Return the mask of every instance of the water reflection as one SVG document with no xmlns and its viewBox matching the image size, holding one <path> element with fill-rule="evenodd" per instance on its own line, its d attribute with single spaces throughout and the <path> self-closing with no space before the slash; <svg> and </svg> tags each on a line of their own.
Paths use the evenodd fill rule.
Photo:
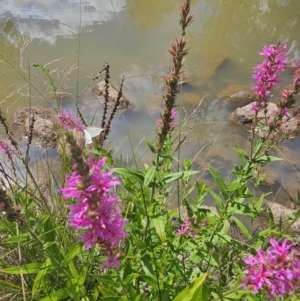
<svg viewBox="0 0 300 301">
<path fill-rule="evenodd" d="M 17 21 L 19 30 L 22 34 L 27 35 L 31 39 L 36 38 L 46 41 L 51 44 L 55 44 L 59 35 L 65 38 L 74 38 L 74 34 L 76 34 L 80 25 L 83 27 L 91 25 L 98 25 L 110 20 L 117 16 L 117 13 L 125 9 L 126 0 L 92 0 L 88 1 L 72 0 L 35 1 L 31 0 L 5 0 L 0 2 L 1 13 L 0 22 L 10 17 Z"/>
</svg>

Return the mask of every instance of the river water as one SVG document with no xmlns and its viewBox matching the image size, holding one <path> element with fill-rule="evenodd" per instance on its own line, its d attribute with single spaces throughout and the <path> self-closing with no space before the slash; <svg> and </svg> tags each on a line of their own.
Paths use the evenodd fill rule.
<svg viewBox="0 0 300 301">
<path fill-rule="evenodd" d="M 3 109 L 10 115 L 19 107 L 32 105 L 55 106 L 52 90 L 46 77 L 37 69 L 31 66 L 35 63 L 46 65 L 55 81 L 55 85 L 61 94 L 61 107 L 75 112 L 74 100 L 78 99 L 87 120 L 94 120 L 95 125 L 100 121 L 101 107 L 98 101 L 88 89 L 82 94 L 81 93 L 101 69 L 104 62 L 109 62 L 111 69 L 111 80 L 117 86 L 120 82 L 125 75 L 124 94 L 133 103 L 128 111 L 120 112 L 115 120 L 112 131 L 109 137 L 116 156 L 132 157 L 132 144 L 138 158 L 143 162 L 147 160 L 146 147 L 142 139 L 147 135 L 152 139 L 155 135 L 155 120 L 159 118 L 161 107 L 161 96 L 164 88 L 162 78 L 167 73 L 170 59 L 167 50 L 170 44 L 180 33 L 178 14 L 182 0 L 92 0 L 88 1 L 66 0 L 0 0 L 0 22 L 2 26 L 0 38 L 0 99 Z M 180 154 L 193 159 L 195 167 L 201 171 L 201 175 L 208 180 L 204 162 L 211 163 L 224 175 L 228 175 L 237 157 L 231 149 L 234 144 L 247 148 L 246 131 L 231 124 L 228 120 L 228 116 L 239 104 L 231 104 L 221 99 L 223 91 L 235 85 L 251 88 L 253 84 L 252 75 L 253 66 L 262 61 L 257 52 L 264 46 L 279 41 L 287 43 L 291 58 L 299 57 L 300 49 L 299 41 L 300 13 L 299 0 L 193 0 L 191 9 L 195 16 L 195 20 L 187 30 L 189 54 L 185 62 L 185 69 L 189 82 L 181 86 L 178 107 L 181 111 L 182 125 L 187 121 L 182 134 L 189 133 Z M 278 164 L 274 171 L 280 174 L 277 180 L 281 189 L 293 180 L 294 186 L 300 183 L 297 171 Z M 295 156 L 300 141 L 286 144 Z M 186 120 L 203 97 L 202 105 Z M 287 75 L 283 79 L 286 84 L 291 76 Z"/>
</svg>

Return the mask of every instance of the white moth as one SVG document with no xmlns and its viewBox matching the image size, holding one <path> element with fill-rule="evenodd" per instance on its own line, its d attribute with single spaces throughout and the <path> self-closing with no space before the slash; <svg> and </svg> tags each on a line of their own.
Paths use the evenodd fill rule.
<svg viewBox="0 0 300 301">
<path fill-rule="evenodd" d="M 104 129 L 103 128 L 95 127 L 86 127 L 85 129 L 84 127 L 84 132 L 86 141 L 86 145 L 92 143 L 92 139 L 93 137 L 97 137 Z"/>
</svg>

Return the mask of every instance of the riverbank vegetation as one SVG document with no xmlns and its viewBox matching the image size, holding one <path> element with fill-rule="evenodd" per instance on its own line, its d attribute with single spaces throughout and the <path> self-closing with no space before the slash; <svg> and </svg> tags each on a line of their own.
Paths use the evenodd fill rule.
<svg viewBox="0 0 300 301">
<path fill-rule="evenodd" d="M 295 138 L 295 131 L 285 131 L 282 124 L 292 121 L 299 123 L 300 110 L 296 105 L 296 96 L 300 90 L 300 60 L 295 60 L 295 69 L 292 81 L 278 96 L 277 109 L 269 116 L 266 109 L 272 95 L 272 90 L 280 81 L 280 72 L 284 71 L 288 62 L 286 45 L 278 43 L 264 47 L 260 53 L 265 59 L 254 68 L 255 92 L 258 100 L 252 105 L 253 122 L 249 130 L 249 152 L 236 146 L 233 150 L 239 155 L 240 163 L 232 167 L 232 177 L 224 178 L 210 165 L 209 170 L 218 188 L 213 190 L 203 182 L 194 180 L 198 172 L 193 170 L 191 159 L 180 160 L 180 149 L 186 137 L 182 132 L 177 100 L 183 64 L 188 52 L 186 31 L 195 16 L 190 12 L 190 0 L 185 0 L 180 9 L 180 35 L 169 47 L 171 65 L 169 74 L 163 78 L 165 84 L 164 109 L 156 125 L 156 136 L 154 140 L 144 139 L 153 159 L 151 163 L 140 167 L 139 158 L 133 157 L 134 167 L 128 167 L 125 162 L 113 157 L 110 146 L 106 143 L 122 95 L 123 80 L 113 106 L 109 107 L 109 64 L 105 63 L 97 78 L 104 74 L 105 85 L 103 114 L 100 128 L 89 126 L 76 102 L 77 117 L 60 109 L 57 101 L 57 127 L 61 168 L 59 177 L 47 195 L 39 184 L 29 165 L 29 153 L 37 117 L 31 112 L 28 124 L 27 150 L 20 150 L 18 142 L 11 133 L 4 115 L 0 114 L 0 120 L 8 137 L 0 140 L 0 148 L 5 160 L 0 166 L 3 177 L 0 187 L 1 222 L 0 227 L 0 284 L 1 300 L 84 300 L 88 301 L 103 300 L 109 301 L 144 300 L 177 301 L 202 300 L 300 300 L 300 247 L 294 233 L 289 230 L 299 218 L 300 212 L 288 217 L 288 222 L 275 224 L 273 214 L 264 207 L 265 194 L 257 196 L 256 191 L 264 177 L 261 168 L 279 159 L 272 152 L 282 141 Z M 242 222 L 245 216 L 252 224 L 261 213 L 267 214 L 268 224 L 266 228 L 252 231 Z M 34 64 L 48 79 L 56 96 L 55 84 L 46 66 Z M 203 206 L 205 199 L 210 195 L 215 203 L 214 209 Z M 24 166 L 24 171 L 20 174 L 18 166 Z M 54 172 L 49 164 L 48 174 Z M 235 228 L 239 235 L 232 235 Z"/>
</svg>

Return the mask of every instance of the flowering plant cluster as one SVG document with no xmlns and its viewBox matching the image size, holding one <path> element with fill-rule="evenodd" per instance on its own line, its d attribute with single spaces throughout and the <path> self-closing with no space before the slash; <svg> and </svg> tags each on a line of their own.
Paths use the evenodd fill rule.
<svg viewBox="0 0 300 301">
<path fill-rule="evenodd" d="M 78 131 L 79 132 L 83 133 L 83 128 L 82 124 L 79 119 L 73 117 L 72 113 L 65 110 L 58 112 L 58 123 L 67 129 L 73 130 L 74 129 Z"/>
<path fill-rule="evenodd" d="M 274 300 L 277 296 L 281 297 L 286 294 L 290 294 L 300 287 L 300 250 L 296 247 L 294 243 L 290 243 L 286 238 L 281 244 L 274 239 L 270 239 L 271 246 L 264 253 L 260 248 L 257 252 L 256 256 L 251 255 L 243 260 L 249 267 L 244 271 L 245 277 L 241 286 L 246 287 L 255 293 L 261 290 L 266 290 L 268 297 Z"/>
<path fill-rule="evenodd" d="M 120 264 L 115 255 L 116 250 L 127 234 L 123 228 L 128 221 L 122 218 L 120 209 L 122 206 L 121 200 L 113 193 L 113 187 L 120 184 L 119 179 L 110 172 L 104 171 L 105 157 L 97 161 L 90 157 L 87 162 L 89 169 L 87 174 L 80 174 L 77 169 L 71 173 L 66 179 L 66 186 L 60 190 L 63 198 L 76 200 L 75 204 L 70 205 L 70 213 L 68 217 L 70 225 L 77 230 L 84 230 L 85 233 L 81 236 L 81 240 L 85 242 L 85 248 L 88 249 L 97 244 L 101 246 L 101 251 L 106 251 L 108 255 L 108 260 L 101 266 L 104 268 L 110 268 L 112 265 L 118 268 Z"/>
<path fill-rule="evenodd" d="M 280 79 L 278 73 L 280 71 L 284 71 L 288 59 L 286 49 L 286 44 L 282 45 L 279 43 L 276 45 L 265 46 L 259 54 L 265 56 L 265 60 L 260 64 L 254 67 L 254 72 L 253 77 L 256 81 L 256 85 L 253 88 L 254 90 L 261 99 L 261 100 L 265 100 L 271 96 L 270 90 L 280 82 Z"/>
<path fill-rule="evenodd" d="M 146 139 L 154 160 L 141 167 L 133 152 L 135 167 L 121 159 L 118 167 L 113 170 L 123 180 L 122 192 L 115 193 L 115 186 L 120 185 L 119 177 L 115 176 L 108 166 L 109 161 L 114 161 L 110 151 L 103 147 L 122 95 L 123 79 L 111 116 L 107 118 L 109 95 L 109 66 L 106 62 L 99 74 L 105 71 L 105 100 L 101 128 L 88 127 L 77 105 L 78 120 L 68 111 L 59 112 L 58 121 L 61 126 L 72 131 L 66 131 L 64 141 L 68 148 L 61 148 L 61 173 L 65 180 L 60 191 L 62 197 L 58 198 L 47 190 L 52 198 L 50 207 L 47 196 L 31 172 L 27 152 L 23 162 L 33 184 L 26 182 L 25 190 L 17 181 L 10 181 L 12 196 L 0 185 L 0 209 L 7 221 L 1 226 L 1 253 L 20 254 L 15 266 L 10 267 L 0 258 L 0 282 L 7 283 L 8 289 L 22 290 L 24 301 L 27 294 L 32 294 L 31 300 L 141 300 L 146 301 L 183 300 L 261 300 L 281 298 L 289 294 L 291 300 L 299 300 L 300 272 L 300 248 L 286 239 L 280 242 L 270 239 L 271 247 L 241 260 L 241 252 L 247 252 L 263 240 L 280 234 L 284 236 L 298 218 L 300 211 L 292 216 L 287 226 L 279 232 L 275 224 L 256 235 L 253 228 L 249 229 L 236 215 L 245 216 L 253 221 L 264 211 L 263 202 L 266 194 L 262 194 L 258 200 L 255 190 L 261 183 L 262 177 L 256 180 L 260 167 L 279 159 L 268 154 L 277 144 L 293 134 L 280 129 L 280 123 L 297 120 L 300 116 L 300 109 L 295 109 L 296 95 L 300 90 L 300 60 L 296 60 L 296 70 L 291 84 L 282 91 L 279 103 L 267 114 L 271 91 L 279 82 L 279 71 L 283 71 L 287 63 L 286 45 L 277 44 L 264 47 L 260 54 L 265 57 L 263 63 L 254 67 L 255 89 L 257 99 L 252 108 L 254 115 L 250 144 L 250 153 L 235 147 L 242 163 L 234 166 L 233 177 L 224 177 L 209 163 L 208 168 L 218 187 L 209 187 L 205 181 L 206 169 L 200 177 L 194 178 L 200 170 L 193 170 L 193 160 L 183 159 L 179 149 L 185 138 L 173 136 L 177 118 L 176 101 L 184 60 L 188 52 L 185 28 L 193 21 L 194 15 L 190 12 L 191 0 L 184 0 L 180 13 L 181 34 L 170 47 L 171 69 L 165 79 L 164 110 L 157 122 L 156 146 Z M 0 151 L 8 156 L 18 154 L 18 149 L 6 127 L 9 144 L 0 138 Z M 99 143 L 88 149 L 82 146 L 74 136 L 74 131 L 85 133 L 87 145 L 97 132 Z M 216 212 L 202 206 L 209 192 L 216 205 Z M 14 278 L 12 283 L 3 280 L 2 273 L 21 276 L 22 287 Z M 35 119 L 33 115 L 29 129 L 28 150 L 31 143 Z M 173 202 L 176 194 L 177 208 L 170 208 Z M 242 281 L 236 270 L 245 272 Z M 10 222 L 18 222 L 15 231 Z M 0 123 L 5 123 L 0 110 Z M 50 72 L 41 66 L 42 70 L 49 76 Z M 68 224 L 76 231 L 68 231 Z M 178 147 L 173 146 L 178 139 Z M 2 252 L 5 245 L 8 251 Z M 29 274 L 23 278 L 24 271 Z M 87 158 L 88 153 L 94 154 Z M 8 297 L 15 293 L 9 292 Z"/>
<path fill-rule="evenodd" d="M 190 8 L 191 4 L 190 1 L 184 1 L 184 3 L 181 7 L 180 14 L 180 23 L 182 31 L 180 37 L 176 39 L 174 43 L 171 43 L 171 47 L 168 51 L 171 56 L 172 68 L 169 73 L 169 74 L 164 77 L 166 88 L 163 96 L 164 100 L 164 104 L 165 108 L 160 120 L 156 121 L 159 126 L 159 129 L 157 133 L 158 143 L 158 152 L 160 153 L 165 147 L 165 143 L 167 139 L 169 133 L 174 130 L 175 122 L 177 115 L 175 108 L 175 104 L 176 96 L 178 93 L 178 85 L 185 56 L 188 54 L 188 50 L 186 48 L 187 39 L 185 37 L 185 31 L 186 27 L 190 25 L 194 18 L 194 14 L 190 12 Z"/>
<path fill-rule="evenodd" d="M 271 89 L 277 85 L 280 81 L 279 74 L 278 76 L 279 71 L 284 71 L 288 60 L 288 52 L 284 51 L 288 45 L 279 43 L 275 45 L 265 46 L 259 54 L 265 56 L 263 63 L 257 65 L 254 69 L 254 73 L 253 78 L 256 79 L 256 83 L 253 88 L 253 89 L 257 95 L 257 101 L 253 103 L 251 108 L 254 113 L 252 133 L 258 132 L 263 141 L 268 144 L 272 149 L 272 145 L 278 144 L 280 141 L 294 137 L 295 131 L 299 124 L 300 116 L 300 108 L 295 108 L 296 96 L 300 90 L 300 59 L 295 59 L 295 70 L 293 78 L 291 82 L 281 93 L 281 97 L 277 104 L 277 109 L 270 111 L 271 105 L 269 108 L 269 99 L 271 96 Z"/>
<path fill-rule="evenodd" d="M 288 60 L 288 52 L 285 51 L 287 45 L 278 43 L 277 45 L 273 45 L 265 46 L 259 54 L 265 56 L 265 60 L 260 64 L 254 67 L 254 71 L 253 78 L 257 81 L 253 88 L 257 95 L 259 100 L 252 105 L 252 110 L 256 112 L 267 107 L 268 99 L 272 96 L 270 90 L 280 82 L 279 71 L 284 71 Z M 288 110 L 296 103 L 295 95 L 299 93 L 300 87 L 300 59 L 296 59 L 295 62 L 296 67 L 292 83 L 281 92 L 281 98 L 277 106 L 279 109 L 278 115 L 281 120 L 284 116 L 288 117 Z M 294 111 L 294 115 L 298 113 Z"/>
</svg>

